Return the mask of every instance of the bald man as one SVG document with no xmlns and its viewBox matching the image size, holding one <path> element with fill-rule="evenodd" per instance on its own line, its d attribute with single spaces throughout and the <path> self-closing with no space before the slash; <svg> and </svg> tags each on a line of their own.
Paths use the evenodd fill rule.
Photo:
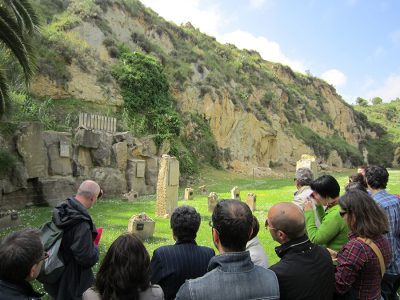
<svg viewBox="0 0 400 300">
<path fill-rule="evenodd" d="M 97 262 L 99 258 L 99 253 L 98 248 L 93 242 L 97 235 L 97 230 L 88 211 L 102 195 L 100 187 L 95 181 L 89 180 L 85 180 L 80 186 L 75 196 L 70 197 L 54 208 L 52 217 L 55 224 L 64 230 L 61 246 L 59 250 L 64 260 L 65 269 L 59 281 L 54 284 L 45 284 L 44 287 L 51 297 L 58 300 L 69 299 L 81 299 L 84 291 L 91 287 L 94 282 L 94 276 L 91 269 Z"/>
<path fill-rule="evenodd" d="M 273 205 L 268 212 L 268 217 L 265 224 L 273 239 L 281 245 L 274 249 L 281 260 L 269 268 L 276 273 L 279 283 L 281 299 L 299 299 L 328 300 L 333 298 L 334 284 L 334 270 L 331 258 L 329 252 L 324 248 L 310 242 L 305 232 L 305 220 L 303 212 L 297 205 L 287 202 L 284 202 Z"/>
</svg>

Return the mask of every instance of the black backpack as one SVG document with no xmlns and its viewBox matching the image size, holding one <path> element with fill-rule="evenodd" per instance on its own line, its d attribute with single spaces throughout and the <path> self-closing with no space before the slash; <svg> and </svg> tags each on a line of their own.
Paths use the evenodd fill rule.
<svg viewBox="0 0 400 300">
<path fill-rule="evenodd" d="M 43 264 L 37 280 L 42 283 L 51 284 L 58 282 L 63 272 L 65 267 L 63 259 L 59 252 L 62 239 L 64 231 L 55 225 L 54 221 L 51 221 L 41 226 L 40 230 L 41 232 L 41 240 L 45 251 L 50 255 Z"/>
</svg>

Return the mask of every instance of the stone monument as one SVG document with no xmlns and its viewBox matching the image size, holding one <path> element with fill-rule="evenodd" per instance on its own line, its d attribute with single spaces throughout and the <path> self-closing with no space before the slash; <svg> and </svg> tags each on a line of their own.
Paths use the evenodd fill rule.
<svg viewBox="0 0 400 300">
<path fill-rule="evenodd" d="M 184 200 L 193 200 L 193 189 L 189 187 L 190 188 L 186 188 L 185 191 L 184 196 Z"/>
<path fill-rule="evenodd" d="M 236 200 L 242 201 L 241 200 L 240 195 L 240 191 L 239 187 L 236 186 L 232 188 L 231 193 L 231 199 Z"/>
<path fill-rule="evenodd" d="M 174 157 L 164 154 L 160 160 L 160 165 L 157 186 L 156 216 L 163 217 L 170 216 L 177 206 L 178 197 L 179 179 L 179 161 Z"/>
<path fill-rule="evenodd" d="M 142 214 L 132 216 L 129 220 L 128 225 L 128 232 L 132 233 L 136 235 L 142 240 L 146 239 L 153 236 L 155 228 L 155 221 L 148 217 L 145 213 L 140 213 Z"/>
<path fill-rule="evenodd" d="M 213 192 L 211 192 L 208 197 L 208 210 L 211 214 L 212 213 L 214 209 L 218 202 L 218 197 L 217 193 Z"/>
<path fill-rule="evenodd" d="M 246 200 L 247 205 L 248 205 L 252 212 L 254 212 L 256 209 L 256 195 L 253 193 L 248 193 Z"/>
<path fill-rule="evenodd" d="M 207 189 L 205 185 L 203 185 L 199 187 L 199 190 L 200 194 L 204 195 L 207 194 Z"/>
<path fill-rule="evenodd" d="M 311 155 L 304 154 L 300 157 L 302 158 L 296 163 L 296 171 L 300 168 L 308 168 L 313 172 L 314 178 L 318 177 L 316 175 L 318 170 L 317 169 L 316 157 Z"/>
</svg>

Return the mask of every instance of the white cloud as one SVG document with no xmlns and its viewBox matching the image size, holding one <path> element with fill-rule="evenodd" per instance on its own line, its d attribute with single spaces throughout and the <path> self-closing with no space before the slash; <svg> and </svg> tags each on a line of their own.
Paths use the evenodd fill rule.
<svg viewBox="0 0 400 300">
<path fill-rule="evenodd" d="M 366 93 L 366 99 L 370 99 L 374 97 L 380 97 L 385 101 L 387 102 L 392 100 L 398 97 L 400 97 L 400 75 L 395 74 L 391 74 L 385 81 L 382 86 L 379 87 L 371 90 Z"/>
<path fill-rule="evenodd" d="M 270 61 L 277 62 L 288 65 L 292 68 L 297 71 L 304 72 L 306 68 L 305 67 L 302 61 L 290 59 L 282 52 L 280 45 L 276 42 L 270 41 L 266 38 L 261 36 L 257 37 L 248 32 L 240 30 L 236 30 L 236 31 L 225 34 L 219 35 L 217 37 L 218 41 L 225 43 L 230 43 L 235 44 L 238 48 L 254 50 L 258 51 L 263 58 Z"/>
<path fill-rule="evenodd" d="M 142 0 L 142 3 L 155 11 L 160 15 L 166 19 L 175 22 L 176 24 L 180 24 L 189 22 L 194 26 L 198 28 L 203 32 L 213 36 L 217 35 L 219 28 L 226 20 L 216 5 L 210 6 L 205 10 L 200 8 L 200 0 L 171 0 L 167 1 L 163 0 Z"/>
<path fill-rule="evenodd" d="M 250 0 L 250 5 L 255 8 L 259 8 L 263 6 L 266 0 Z"/>
<path fill-rule="evenodd" d="M 339 70 L 335 69 L 331 69 L 321 74 L 321 78 L 336 87 L 340 87 L 345 85 L 347 81 L 347 78 L 345 74 Z"/>
<path fill-rule="evenodd" d="M 229 18 L 222 13 L 218 6 L 208 6 L 206 10 L 200 7 L 200 0 L 171 0 L 167 1 L 163 0 L 141 0 L 145 5 L 151 8 L 163 17 L 178 24 L 189 22 L 194 26 L 198 28 L 203 32 L 216 37 L 219 42 L 235 44 L 239 48 L 244 48 L 258 51 L 264 59 L 275 62 L 279 62 L 288 65 L 296 71 L 305 72 L 306 68 L 302 61 L 292 59 L 286 56 L 281 49 L 279 44 L 264 37 L 257 37 L 248 32 L 237 30 L 229 33 L 221 34 L 221 27 L 229 22 Z M 250 4 L 259 5 L 265 4 L 266 0 L 250 0 Z"/>
</svg>

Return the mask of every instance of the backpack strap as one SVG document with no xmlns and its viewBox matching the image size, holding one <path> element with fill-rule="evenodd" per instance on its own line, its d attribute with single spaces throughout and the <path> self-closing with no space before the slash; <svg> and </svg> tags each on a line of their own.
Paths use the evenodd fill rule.
<svg viewBox="0 0 400 300">
<path fill-rule="evenodd" d="M 381 272 L 381 276 L 383 277 L 385 272 L 385 268 L 384 259 L 382 254 L 380 250 L 376 244 L 370 239 L 369 238 L 365 238 L 357 237 L 357 240 L 359 240 L 363 242 L 369 246 L 373 251 L 376 255 L 379 261 Z"/>
</svg>

